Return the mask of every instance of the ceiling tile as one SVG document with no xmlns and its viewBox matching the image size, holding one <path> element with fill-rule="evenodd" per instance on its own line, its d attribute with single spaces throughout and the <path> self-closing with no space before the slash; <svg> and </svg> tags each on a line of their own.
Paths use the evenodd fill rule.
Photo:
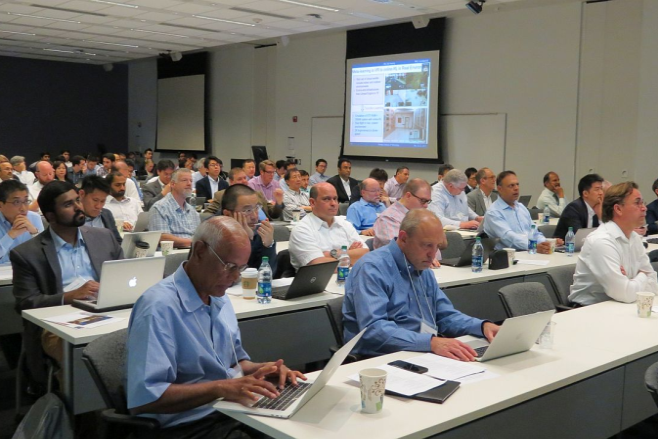
<svg viewBox="0 0 658 439">
<path fill-rule="evenodd" d="M 183 2 L 179 1 L 165 0 L 133 0 L 129 3 L 135 5 L 148 7 L 152 8 L 163 9 L 169 8 L 175 6 L 180 6 Z"/>
<path fill-rule="evenodd" d="M 169 11 L 180 12 L 190 14 L 201 14 L 212 11 L 218 8 L 215 6 L 209 6 L 189 3 L 185 3 L 180 5 L 166 8 L 168 12 Z"/>
</svg>

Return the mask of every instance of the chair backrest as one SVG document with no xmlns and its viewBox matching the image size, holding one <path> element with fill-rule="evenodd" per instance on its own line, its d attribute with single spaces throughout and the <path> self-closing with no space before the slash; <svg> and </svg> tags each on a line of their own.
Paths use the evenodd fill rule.
<svg viewBox="0 0 658 439">
<path fill-rule="evenodd" d="M 296 272 L 290 261 L 290 254 L 288 248 L 277 253 L 276 266 L 273 276 L 274 279 L 286 278 L 295 276 Z"/>
<path fill-rule="evenodd" d="M 339 215 L 344 216 L 347 214 L 347 211 L 349 207 L 349 203 L 340 203 L 339 206 Z"/>
<path fill-rule="evenodd" d="M 188 259 L 189 255 L 189 251 L 187 252 L 179 252 L 171 253 L 165 256 L 165 265 L 164 270 L 163 277 L 167 277 L 174 273 L 178 268 L 182 262 Z"/>
<path fill-rule="evenodd" d="M 539 213 L 542 212 L 541 209 L 534 207 L 530 209 L 529 208 L 529 212 L 532 220 L 537 220 L 539 216 Z"/>
<path fill-rule="evenodd" d="M 343 343 L 343 322 L 342 307 L 344 296 L 340 296 L 336 298 L 329 300 L 326 305 L 332 320 L 336 334 L 337 338 L 340 342 L 341 347 Z"/>
<path fill-rule="evenodd" d="M 558 301 L 562 305 L 568 306 L 570 303 L 568 297 L 570 294 L 570 288 L 573 284 L 573 279 L 575 271 L 575 264 L 570 266 L 566 266 L 551 268 L 547 272 L 556 292 Z"/>
<path fill-rule="evenodd" d="M 555 306 L 552 301 L 544 285 L 538 282 L 524 282 L 513 284 L 502 287 L 499 291 L 499 297 L 500 297 L 508 317 L 515 317 L 543 311 L 555 310 Z"/>
<path fill-rule="evenodd" d="M 100 337 L 90 343 L 84 348 L 82 358 L 97 386 L 107 406 L 114 409 L 119 413 L 128 414 L 124 384 L 125 378 L 125 366 L 127 354 L 126 345 L 128 330 L 123 329 Z"/>
<path fill-rule="evenodd" d="M 374 251 L 374 238 L 370 238 L 365 241 L 365 242 L 367 246 L 370 251 Z"/>
<path fill-rule="evenodd" d="M 650 262 L 658 262 L 658 250 L 651 250 L 653 251 L 649 252 L 648 256 L 650 260 Z"/>
<path fill-rule="evenodd" d="M 456 232 L 445 232 L 448 244 L 447 248 L 441 251 L 441 257 L 447 259 L 460 257 L 464 251 L 466 247 L 464 240 L 460 234 Z"/>
<path fill-rule="evenodd" d="M 277 242 L 289 241 L 290 235 L 290 231 L 287 226 L 278 225 L 274 225 L 274 240 Z"/>
<path fill-rule="evenodd" d="M 547 238 L 553 238 L 557 225 L 552 225 L 548 224 L 546 225 L 539 225 L 538 230 Z"/>
<path fill-rule="evenodd" d="M 653 266 L 654 271 L 657 271 L 658 273 L 658 261 L 654 262 L 651 262 L 652 268 Z"/>
<path fill-rule="evenodd" d="M 657 406 L 658 406 L 658 361 L 650 366 L 647 370 L 645 374 L 645 383 L 647 390 L 648 390 Z"/>
<path fill-rule="evenodd" d="M 44 216 L 41 216 L 41 219 L 44 230 L 47 228 L 48 228 L 49 224 L 47 220 Z"/>
</svg>

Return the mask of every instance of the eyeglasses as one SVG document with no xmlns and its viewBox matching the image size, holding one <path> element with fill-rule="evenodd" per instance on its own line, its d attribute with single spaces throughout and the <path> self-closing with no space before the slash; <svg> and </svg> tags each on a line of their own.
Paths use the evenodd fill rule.
<svg viewBox="0 0 658 439">
<path fill-rule="evenodd" d="M 240 211 L 239 211 L 228 209 L 226 210 L 232 210 L 230 211 L 242 213 L 246 215 L 250 215 L 254 213 L 255 212 L 259 212 L 263 205 L 259 203 L 254 206 L 246 206 Z"/>
<path fill-rule="evenodd" d="M 25 206 L 29 206 L 31 203 L 28 199 L 24 200 L 17 200 L 5 202 L 12 205 L 15 207 L 20 207 L 21 205 Z"/>
<path fill-rule="evenodd" d="M 261 174 L 268 174 L 272 175 L 276 172 L 274 170 L 272 171 L 261 171 Z"/>
<path fill-rule="evenodd" d="M 248 269 L 248 264 L 247 264 L 240 266 L 235 265 L 237 264 L 231 263 L 225 263 L 217 254 L 212 248 L 209 244 L 204 241 L 204 242 L 208 248 L 217 258 L 223 266 L 224 267 L 224 271 L 228 271 L 234 273 L 238 272 L 239 273 L 243 272 L 247 267 Z"/>
<path fill-rule="evenodd" d="M 422 198 L 411 192 L 409 192 L 410 194 L 416 198 L 424 205 L 429 205 L 432 201 L 433 200 L 429 199 Z"/>
<path fill-rule="evenodd" d="M 634 201 L 630 202 L 630 204 L 632 204 L 636 206 L 637 207 L 643 207 L 645 204 L 643 199 L 637 199 Z M 621 205 L 627 204 L 626 202 L 620 204 L 623 204 Z"/>
</svg>

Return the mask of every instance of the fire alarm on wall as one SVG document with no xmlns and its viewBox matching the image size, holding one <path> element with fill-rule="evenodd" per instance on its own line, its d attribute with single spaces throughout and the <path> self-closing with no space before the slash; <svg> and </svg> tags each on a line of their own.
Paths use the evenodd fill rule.
<svg viewBox="0 0 658 439">
<path fill-rule="evenodd" d="M 295 124 L 298 120 L 297 116 L 293 116 L 293 117 L 292 119 Z"/>
</svg>

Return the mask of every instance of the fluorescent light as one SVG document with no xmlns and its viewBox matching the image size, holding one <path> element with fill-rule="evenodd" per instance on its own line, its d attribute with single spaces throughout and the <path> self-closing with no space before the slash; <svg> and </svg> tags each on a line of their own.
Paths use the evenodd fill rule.
<svg viewBox="0 0 658 439">
<path fill-rule="evenodd" d="M 56 21 L 61 22 L 65 22 L 81 24 L 81 22 L 77 21 L 61 19 L 33 15 L 16 13 L 7 12 L 8 15 L 20 16 L 23 17 L 41 19 Z"/>
<path fill-rule="evenodd" d="M 26 35 L 34 36 L 37 34 L 31 33 L 18 32 L 8 31 L 0 30 L 0 32 L 5 33 L 15 34 Z"/>
<path fill-rule="evenodd" d="M 137 29 L 129 29 L 132 31 L 147 33 L 162 35 L 178 37 L 183 38 L 190 38 L 187 36 L 181 35 L 168 33 L 153 31 Z"/>
<path fill-rule="evenodd" d="M 77 52 L 65 50 L 49 49 L 42 49 L 45 51 L 59 52 L 66 53 L 70 53 L 74 54 Z"/>
<path fill-rule="evenodd" d="M 100 44 L 117 46 L 134 48 L 138 48 L 140 46 L 133 45 L 123 44 L 106 42 L 89 40 L 82 40 L 85 42 Z"/>
<path fill-rule="evenodd" d="M 305 3 L 300 2 L 292 0 L 278 0 L 278 1 L 295 5 L 307 7 L 319 9 L 334 12 L 339 12 L 339 9 L 336 9 L 317 5 Z"/>
<path fill-rule="evenodd" d="M 256 25 L 242 22 L 235 21 L 216 18 L 210 17 L 205 16 L 193 15 L 193 17 L 203 19 L 222 22 L 241 25 L 254 27 Z"/>
<path fill-rule="evenodd" d="M 110 1 L 100 0 L 90 0 L 93 2 L 107 4 L 111 5 L 118 6 L 133 8 L 139 8 L 139 6 L 135 5 L 131 5 L 127 4 L 114 2 Z"/>
</svg>

